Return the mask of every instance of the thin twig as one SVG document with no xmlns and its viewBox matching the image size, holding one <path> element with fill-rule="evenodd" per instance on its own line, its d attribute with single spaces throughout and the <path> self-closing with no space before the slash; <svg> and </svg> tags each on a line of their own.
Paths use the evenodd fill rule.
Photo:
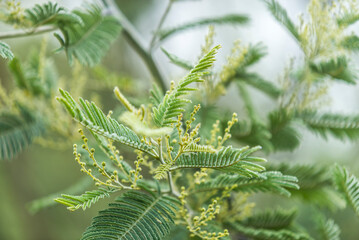
<svg viewBox="0 0 359 240">
<path fill-rule="evenodd" d="M 5 39 L 22 37 L 27 36 L 34 35 L 55 31 L 57 28 L 53 26 L 43 26 L 34 29 L 28 30 L 19 30 L 8 32 L 0 33 L 0 39 Z"/>
<path fill-rule="evenodd" d="M 151 40 L 149 51 L 152 52 L 153 49 L 155 45 L 155 42 L 157 38 L 157 36 L 167 16 L 172 6 L 173 2 L 173 0 L 169 0 L 168 4 L 163 14 L 155 31 Z"/>
<path fill-rule="evenodd" d="M 146 50 L 145 45 L 143 42 L 142 38 L 132 24 L 128 20 L 125 16 L 117 6 L 113 0 L 102 0 L 106 3 L 105 5 L 109 7 L 109 9 L 114 17 L 118 19 L 123 29 L 123 33 L 126 39 L 143 60 L 157 83 L 164 92 L 166 89 L 165 81 L 161 73 L 150 52 Z"/>
</svg>

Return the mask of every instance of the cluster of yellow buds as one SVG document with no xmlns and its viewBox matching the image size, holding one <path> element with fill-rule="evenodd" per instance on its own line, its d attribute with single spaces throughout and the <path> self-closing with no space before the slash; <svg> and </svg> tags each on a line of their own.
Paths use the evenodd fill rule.
<svg viewBox="0 0 359 240">
<path fill-rule="evenodd" d="M 207 169 L 205 168 L 201 168 L 201 170 L 194 173 L 194 177 L 195 177 L 194 183 L 197 184 L 197 185 L 205 182 L 207 177 L 208 177 Z"/>
<path fill-rule="evenodd" d="M 79 133 L 81 134 L 83 142 L 82 148 L 87 151 L 89 157 L 92 161 L 92 167 L 98 170 L 99 174 L 108 179 L 104 181 L 99 178 L 93 173 L 91 168 L 87 166 L 85 162 L 81 161 L 81 155 L 77 150 L 77 146 L 75 143 L 73 146 L 73 153 L 75 157 L 75 159 L 81 167 L 81 172 L 83 172 L 90 176 L 95 182 L 96 187 L 97 186 L 105 186 L 113 188 L 117 188 L 121 189 L 128 188 L 119 182 L 118 173 L 117 171 L 113 171 L 112 173 L 106 170 L 106 163 L 104 162 L 103 161 L 100 165 L 97 161 L 94 154 L 96 149 L 92 148 L 90 149 L 88 145 L 88 140 L 84 134 L 83 130 L 79 128 Z"/>
<path fill-rule="evenodd" d="M 5 16 L 2 16 L 3 19 L 4 17 L 4 21 L 11 24 L 14 24 L 15 27 L 25 26 L 27 25 L 25 19 L 24 13 L 24 9 L 21 7 L 21 3 L 16 1 L 17 0 L 8 0 L 6 1 L 5 2 L 5 6 L 6 10 Z M 0 6 L 1 8 L 1 4 Z"/>
<path fill-rule="evenodd" d="M 233 113 L 232 118 L 231 120 L 227 122 L 227 128 L 225 130 L 224 135 L 223 137 L 219 136 L 218 136 L 217 140 L 218 142 L 217 147 L 218 149 L 223 146 L 224 142 L 231 138 L 230 130 L 234 124 L 238 122 L 237 114 L 235 113 Z"/>
<path fill-rule="evenodd" d="M 144 161 L 143 154 L 141 151 L 137 151 L 137 159 L 134 163 L 135 165 L 135 169 L 130 171 L 130 173 L 133 179 L 132 181 L 131 188 L 136 190 L 137 186 L 136 184 L 138 179 L 142 179 L 144 177 L 140 174 L 142 170 L 142 168 L 140 166 L 143 162 Z"/>
<path fill-rule="evenodd" d="M 190 225 L 186 228 L 191 232 L 191 236 L 193 237 L 197 235 L 203 239 L 213 240 L 217 240 L 221 238 L 222 237 L 228 236 L 229 234 L 228 230 L 226 229 L 222 232 L 209 232 L 200 228 L 203 226 L 207 226 L 209 221 L 213 220 L 220 211 L 220 205 L 217 200 L 218 199 L 213 199 L 211 205 L 210 203 L 206 210 L 206 208 L 202 208 L 200 216 L 196 216 L 193 218 L 192 225 Z"/>
</svg>

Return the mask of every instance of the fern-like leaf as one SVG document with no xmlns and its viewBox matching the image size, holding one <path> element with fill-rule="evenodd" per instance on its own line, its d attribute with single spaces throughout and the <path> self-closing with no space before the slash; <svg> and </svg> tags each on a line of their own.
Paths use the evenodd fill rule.
<svg viewBox="0 0 359 240">
<path fill-rule="evenodd" d="M 61 21 L 61 24 L 83 24 L 82 19 L 77 15 L 68 11 L 64 8 L 63 7 L 59 7 L 57 3 L 48 2 L 41 5 L 37 4 L 32 8 L 30 9 L 26 9 L 25 11 L 25 15 L 28 20 L 30 20 L 33 25 L 36 26 L 44 25 L 49 24 L 59 24 Z"/>
<path fill-rule="evenodd" d="M 185 60 L 181 59 L 177 56 L 175 55 L 170 53 L 163 48 L 161 48 L 162 52 L 169 58 L 170 62 L 184 69 L 189 70 L 193 69 L 193 68 L 192 64 Z"/>
<path fill-rule="evenodd" d="M 273 0 L 265 0 L 266 3 L 268 8 L 276 20 L 286 27 L 286 28 L 293 36 L 297 41 L 300 41 L 300 36 L 298 32 L 297 28 L 290 18 L 289 17 L 286 11 L 277 1 Z"/>
<path fill-rule="evenodd" d="M 159 32 L 158 34 L 161 41 L 183 31 L 197 27 L 209 25 L 230 24 L 235 25 L 242 24 L 247 24 L 249 21 L 249 17 L 245 15 L 235 14 L 231 14 L 229 15 L 213 18 L 209 18 L 197 20 L 192 22 L 186 23 L 182 25 L 168 29 L 164 29 Z"/>
<path fill-rule="evenodd" d="M 159 87 L 155 84 L 153 84 L 153 86 L 151 90 L 150 91 L 150 100 L 154 107 L 157 107 L 161 102 L 164 96 L 163 93 Z"/>
<path fill-rule="evenodd" d="M 252 228 L 245 226 L 243 226 L 237 223 L 230 223 L 230 224 L 233 228 L 247 237 L 254 240 L 313 240 L 312 238 L 305 234 L 301 233 L 296 233 L 292 231 L 283 229 L 278 231 L 274 230 L 265 229 L 259 228 Z"/>
<path fill-rule="evenodd" d="M 7 59 L 12 60 L 14 57 L 13 53 L 12 53 L 9 45 L 1 41 L 0 42 L 0 56 L 4 58 L 5 59 Z"/>
<path fill-rule="evenodd" d="M 54 199 L 57 202 L 61 204 L 66 205 L 68 210 L 73 211 L 77 210 L 81 207 L 84 211 L 87 208 L 91 207 L 91 204 L 97 203 L 100 199 L 111 196 L 110 195 L 110 193 L 112 193 L 116 190 L 112 189 L 100 188 L 97 190 L 87 191 L 83 194 L 79 196 L 68 195 L 66 194 L 61 194 L 61 197 Z"/>
<path fill-rule="evenodd" d="M 345 203 L 340 197 L 334 190 L 332 186 L 332 182 L 330 172 L 328 167 L 322 166 L 321 167 L 310 165 L 297 165 L 281 164 L 277 166 L 271 165 L 266 168 L 271 171 L 279 171 L 286 175 L 296 176 L 298 180 L 299 189 L 288 189 L 293 197 L 299 198 L 304 201 L 321 207 L 325 206 L 331 209 L 335 209 L 344 207 Z"/>
<path fill-rule="evenodd" d="M 259 150 L 259 147 L 251 148 L 246 147 L 239 149 L 234 149 L 231 147 L 224 147 L 216 153 L 204 152 L 198 152 L 186 154 L 182 154 L 178 159 L 175 164 L 176 165 L 170 169 L 173 170 L 184 168 L 211 168 L 225 171 L 230 172 L 234 172 L 246 176 L 250 177 L 254 176 L 258 176 L 258 173 L 266 169 L 264 167 L 256 163 L 266 161 L 266 159 L 249 156 L 252 152 Z"/>
<path fill-rule="evenodd" d="M 200 145 L 193 142 L 192 142 L 186 146 L 183 150 L 184 153 L 189 152 L 203 152 L 214 153 L 217 151 L 212 147 L 208 145 Z"/>
<path fill-rule="evenodd" d="M 275 210 L 270 209 L 256 213 L 250 217 L 240 223 L 243 225 L 255 228 L 260 228 L 277 230 L 286 228 L 290 227 L 290 226 L 294 220 L 297 214 L 297 210 L 296 209 L 286 210 L 282 209 L 278 208 L 280 209 L 273 209 Z"/>
<path fill-rule="evenodd" d="M 199 82 L 204 82 L 201 78 L 206 73 L 203 71 L 211 67 L 214 61 L 214 57 L 220 47 L 219 45 L 218 45 L 205 55 L 186 77 L 179 82 L 177 86 L 167 92 L 162 101 L 158 106 L 153 108 L 153 114 L 152 114 L 155 124 L 159 127 L 171 126 L 171 124 L 177 122 L 172 118 L 176 117 L 182 113 L 186 104 L 190 102 L 190 100 L 180 97 L 186 95 L 191 91 L 198 90 L 195 88 L 189 88 L 188 85 L 192 83 Z"/>
<path fill-rule="evenodd" d="M 303 121 L 308 128 L 314 132 L 317 133 L 325 139 L 327 139 L 328 135 L 330 134 L 336 138 L 343 140 L 347 139 L 354 140 L 359 138 L 359 116 L 348 116 L 336 114 L 327 113 L 323 114 L 319 114 L 314 112 L 307 112 L 300 115 L 299 116 Z"/>
<path fill-rule="evenodd" d="M 346 27 L 352 24 L 353 24 L 359 20 L 359 14 L 353 13 L 355 12 L 349 12 L 351 13 L 344 14 L 337 19 L 337 22 L 339 26 L 343 26 Z"/>
<path fill-rule="evenodd" d="M 277 111 L 273 111 L 269 116 L 270 121 L 271 141 L 275 150 L 289 150 L 291 151 L 298 147 L 300 143 L 300 135 L 292 125 L 292 117 L 287 114 L 285 110 L 279 110 Z"/>
<path fill-rule="evenodd" d="M 352 72 L 348 69 L 348 65 L 347 58 L 343 56 L 338 56 L 340 57 L 330 59 L 330 60 L 326 61 L 322 61 L 317 63 L 315 62 L 310 63 L 310 67 L 312 71 L 322 75 L 327 75 L 335 79 L 342 80 L 348 83 L 355 84 L 356 75 L 355 77 Z"/>
<path fill-rule="evenodd" d="M 282 173 L 274 171 L 269 171 L 260 174 L 260 177 L 249 178 L 238 175 L 234 175 L 222 174 L 216 177 L 198 185 L 195 191 L 204 191 L 219 190 L 224 189 L 237 184 L 236 191 L 253 193 L 260 192 L 270 192 L 284 195 L 289 197 L 291 194 L 289 189 L 299 189 L 299 186 L 297 184 L 298 181 L 296 177 L 287 175 L 283 175 Z"/>
<path fill-rule="evenodd" d="M 359 51 L 359 37 L 355 35 L 353 35 L 345 37 L 341 43 L 343 47 L 349 50 L 357 52 Z"/>
<path fill-rule="evenodd" d="M 119 22 L 114 18 L 110 16 L 103 16 L 100 6 L 91 5 L 87 12 L 76 10 L 73 13 L 79 16 L 85 25 L 77 24 L 66 25 L 59 28 L 64 36 L 62 37 L 58 34 L 55 35 L 58 39 L 62 47 L 66 52 L 70 65 L 73 61 L 73 57 L 79 60 L 80 63 L 89 66 L 93 66 L 99 63 L 109 48 L 111 43 L 116 39 L 121 29 Z"/>
<path fill-rule="evenodd" d="M 64 106 L 74 119 L 87 128 L 93 132 L 100 135 L 131 147 L 145 152 L 157 158 L 157 154 L 154 147 L 142 142 L 136 134 L 130 129 L 119 123 L 114 119 L 105 115 L 93 102 L 91 103 L 81 98 L 79 99 L 80 105 L 71 97 L 69 93 L 60 89 L 60 92 L 62 96 L 57 98 Z"/>
<path fill-rule="evenodd" d="M 174 210 L 177 210 L 177 200 L 171 197 L 162 195 L 152 195 L 137 191 L 128 191 L 118 198 L 115 203 L 110 204 L 108 209 L 99 212 L 99 216 L 94 218 L 91 226 L 87 228 L 81 240 L 100 239 L 147 240 L 158 239 L 162 239 L 169 233 L 172 226 L 173 226 L 175 214 Z"/>
<path fill-rule="evenodd" d="M 4 113 L 0 114 L 0 159 L 12 159 L 32 143 L 35 137 L 40 136 L 44 131 L 44 122 L 38 117 L 31 114 L 29 110 L 21 107 L 20 110 L 20 115 L 16 115 L 11 113 Z"/>
<path fill-rule="evenodd" d="M 342 193 L 348 203 L 354 210 L 358 217 L 359 217 L 359 179 L 355 177 L 356 176 L 350 174 L 346 168 L 337 165 L 334 170 L 334 174 L 333 172 L 335 184 L 340 192 Z"/>
<path fill-rule="evenodd" d="M 319 224 L 319 229 L 321 237 L 322 240 L 340 240 L 340 229 L 336 223 L 331 219 L 328 219 L 326 222 L 325 219 L 320 219 Z"/>
<path fill-rule="evenodd" d="M 237 80 L 242 81 L 261 91 L 269 96 L 273 98 L 277 98 L 281 95 L 282 91 L 276 86 L 272 83 L 262 78 L 262 77 L 255 73 L 244 73 L 240 72 L 235 75 Z"/>
</svg>

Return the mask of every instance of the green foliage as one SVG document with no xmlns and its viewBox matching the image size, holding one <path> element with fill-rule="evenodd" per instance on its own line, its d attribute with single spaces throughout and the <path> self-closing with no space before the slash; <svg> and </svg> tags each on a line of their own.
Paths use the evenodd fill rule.
<svg viewBox="0 0 359 240">
<path fill-rule="evenodd" d="M 114 18 L 110 16 L 103 16 L 101 8 L 95 5 L 89 5 L 87 12 L 76 10 L 72 12 L 82 19 L 83 25 L 78 23 L 69 25 L 59 26 L 63 36 L 62 37 L 58 34 L 55 34 L 61 45 L 60 50 L 65 50 L 67 57 L 71 65 L 73 62 L 73 56 L 82 64 L 90 66 L 93 66 L 99 63 L 106 53 L 109 48 L 111 43 L 116 39 L 121 29 L 119 22 Z"/>
<path fill-rule="evenodd" d="M 311 70 L 316 73 L 320 74 L 327 75 L 335 79 L 342 80 L 348 83 L 356 84 L 355 83 L 356 76 L 354 76 L 348 68 L 348 65 L 347 58 L 343 56 L 340 56 L 336 58 L 332 58 L 327 61 L 322 61 L 317 63 L 313 62 L 310 65 Z"/>
<path fill-rule="evenodd" d="M 257 228 L 252 228 L 238 224 L 235 223 L 230 225 L 245 236 L 250 238 L 254 240 L 312 240 L 312 238 L 302 233 L 296 233 L 289 230 L 278 230 L 280 231 Z"/>
<path fill-rule="evenodd" d="M 359 180 L 355 176 L 350 174 L 346 168 L 337 165 L 334 170 L 334 174 L 333 172 L 335 184 L 339 191 L 345 198 L 348 203 L 354 210 L 358 217 L 359 217 Z"/>
<path fill-rule="evenodd" d="M 29 203 L 27 207 L 29 212 L 32 214 L 35 214 L 42 210 L 53 206 L 57 204 L 53 199 L 61 197 L 61 192 L 65 192 L 69 194 L 79 194 L 85 190 L 87 188 L 93 183 L 93 180 L 87 177 L 84 177 L 69 187 L 65 189 L 60 192 L 54 193 L 34 200 Z"/>
<path fill-rule="evenodd" d="M 0 114 L 0 159 L 11 159 L 13 158 L 31 144 L 35 137 L 39 136 L 43 133 L 44 129 L 44 122 L 39 117 L 34 115 L 27 109 L 21 107 L 19 114 L 8 113 L 4 112 Z"/>
<path fill-rule="evenodd" d="M 247 84 L 263 92 L 269 96 L 273 98 L 278 98 L 282 92 L 279 88 L 272 83 L 262 78 L 262 77 L 255 73 L 237 73 L 236 75 L 236 79 L 241 80 Z"/>
<path fill-rule="evenodd" d="M 330 134 L 336 138 L 342 140 L 348 139 L 353 141 L 359 137 L 359 116 L 348 116 L 328 113 L 320 114 L 313 112 L 306 112 L 299 115 L 305 125 L 312 131 L 318 134 L 327 140 L 328 135 Z"/>
<path fill-rule="evenodd" d="M 300 142 L 300 135 L 294 127 L 290 117 L 284 110 L 275 111 L 270 113 L 269 117 L 270 121 L 271 141 L 273 145 L 275 150 L 293 150 L 299 146 Z"/>
<path fill-rule="evenodd" d="M 116 190 L 112 189 L 99 188 L 98 190 L 87 191 L 83 194 L 79 196 L 68 195 L 66 194 L 61 194 L 61 197 L 54 199 L 57 202 L 61 204 L 66 205 L 68 210 L 73 211 L 77 210 L 81 207 L 84 211 L 87 208 L 91 207 L 91 204 L 97 203 L 100 199 L 111 196 L 110 195 L 110 193 L 112 193 Z"/>
<path fill-rule="evenodd" d="M 287 175 L 296 176 L 298 180 L 299 189 L 291 189 L 290 191 L 293 197 L 296 197 L 305 201 L 312 204 L 323 207 L 325 206 L 332 209 L 340 208 L 344 206 L 345 204 L 334 190 L 332 187 L 332 182 L 330 172 L 328 167 L 323 166 L 301 165 L 291 165 L 283 163 L 277 166 L 267 166 L 268 170 L 275 171 L 279 171 Z"/>
<path fill-rule="evenodd" d="M 10 46 L 5 43 L 1 41 L 0 42 L 0 56 L 4 58 L 5 59 L 7 59 L 12 60 L 14 57 L 13 53 L 11 51 Z"/>
<path fill-rule="evenodd" d="M 342 46 L 347 49 L 355 52 L 359 51 L 359 37 L 355 35 L 353 35 L 345 37 L 343 41 L 342 42 Z"/>
<path fill-rule="evenodd" d="M 170 53 L 163 48 L 161 48 L 162 52 L 169 58 L 170 62 L 184 69 L 189 70 L 193 69 L 193 68 L 192 64 L 182 59 L 181 59 L 175 55 Z"/>
<path fill-rule="evenodd" d="M 163 92 L 160 89 L 156 84 L 153 84 L 153 86 L 151 90 L 150 91 L 150 100 L 154 107 L 156 107 L 160 104 L 162 100 L 164 95 L 163 96 Z"/>
<path fill-rule="evenodd" d="M 58 78 L 56 69 L 52 61 L 44 58 L 41 58 L 37 52 L 32 51 L 27 62 L 21 63 L 19 59 L 15 57 L 9 64 L 9 68 L 16 83 L 19 88 L 24 90 L 30 93 L 34 96 L 41 96 L 50 97 L 54 90 L 57 85 L 57 80 Z"/>
<path fill-rule="evenodd" d="M 157 157 L 157 153 L 154 151 L 154 147 L 147 144 L 141 142 L 140 138 L 130 129 L 119 123 L 114 119 L 105 115 L 93 102 L 91 103 L 86 100 L 79 98 L 80 105 L 76 103 L 69 93 L 60 89 L 60 92 L 62 96 L 58 98 L 58 101 L 61 102 L 74 119 L 87 128 L 95 133 L 118 142 L 125 145 L 129 146 L 133 148 L 141 150 L 153 156 Z"/>
<path fill-rule="evenodd" d="M 276 20 L 285 26 L 286 28 L 292 35 L 297 41 L 300 41 L 300 36 L 297 29 L 295 25 L 289 17 L 286 11 L 277 1 L 273 0 L 265 0 L 265 4 L 266 3 L 268 8 Z"/>
<path fill-rule="evenodd" d="M 359 19 L 359 14 L 353 13 L 355 12 L 349 12 L 351 13 L 344 14 L 337 19 L 337 22 L 339 26 L 343 26 L 346 27 L 357 22 Z"/>
<path fill-rule="evenodd" d="M 246 24 L 249 22 L 249 18 L 247 16 L 238 14 L 230 14 L 232 15 L 227 15 L 219 17 L 202 19 L 180 25 L 176 27 L 161 30 L 158 34 L 161 41 L 183 31 L 197 27 L 209 25 L 228 24 L 236 25 L 241 24 Z"/>
<path fill-rule="evenodd" d="M 217 169 L 225 171 L 237 173 L 242 175 L 250 177 L 254 176 L 258 176 L 258 172 L 263 171 L 265 168 L 261 165 L 254 163 L 259 161 L 262 162 L 267 160 L 255 157 L 248 156 L 253 152 L 258 150 L 260 148 L 250 148 L 246 147 L 239 149 L 234 149 L 231 147 L 224 147 L 216 153 L 206 152 L 198 152 L 194 153 L 184 154 L 180 156 L 172 170 L 183 168 L 210 168 Z"/>
<path fill-rule="evenodd" d="M 292 176 L 286 175 L 281 174 L 283 173 L 272 171 L 260 173 L 259 177 L 254 177 L 250 178 L 239 175 L 234 175 L 222 174 L 205 182 L 200 184 L 196 187 L 196 191 L 201 191 L 222 190 L 229 187 L 236 185 L 235 191 L 254 193 L 257 192 L 270 192 L 284 195 L 288 197 L 291 195 L 289 189 L 299 189 L 298 182 L 297 178 Z"/>
<path fill-rule="evenodd" d="M 336 223 L 331 219 L 329 219 L 326 221 L 322 217 L 319 222 L 319 230 L 321 235 L 321 239 L 324 240 L 340 240 L 340 229 Z"/>
<path fill-rule="evenodd" d="M 275 210 L 270 209 L 256 213 L 250 217 L 241 222 L 241 225 L 255 228 L 259 228 L 277 230 L 287 228 L 289 228 L 293 222 L 296 217 L 297 213 L 297 209 L 286 210 L 282 209 L 278 208 L 280 209 L 273 209 Z"/>
<path fill-rule="evenodd" d="M 82 236 L 82 240 L 93 239 L 129 239 L 134 240 L 161 239 L 169 233 L 174 222 L 175 212 L 174 212 L 177 208 L 177 200 L 169 196 L 149 194 L 137 191 L 128 191 L 120 196 L 115 203 L 110 204 L 108 209 L 99 212 L 99 216 L 95 217 L 91 225 Z"/>
<path fill-rule="evenodd" d="M 214 61 L 214 57 L 220 47 L 221 46 L 216 46 L 203 57 L 199 62 L 191 71 L 187 76 L 178 83 L 176 87 L 173 87 L 167 92 L 162 101 L 159 105 L 153 108 L 153 112 L 152 116 L 155 124 L 160 127 L 171 126 L 171 124 L 177 122 L 172 118 L 179 116 L 183 112 L 186 105 L 190 100 L 179 97 L 186 95 L 191 91 L 198 90 L 195 88 L 189 88 L 188 85 L 192 83 L 204 81 L 200 78 L 207 73 L 204 71 L 211 67 Z"/>
<path fill-rule="evenodd" d="M 64 25 L 62 24 L 83 24 L 82 19 L 77 15 L 66 10 L 65 8 L 61 7 L 56 3 L 49 2 L 41 5 L 37 4 L 32 8 L 25 10 L 26 18 L 30 20 L 34 27 L 48 24 Z"/>
</svg>

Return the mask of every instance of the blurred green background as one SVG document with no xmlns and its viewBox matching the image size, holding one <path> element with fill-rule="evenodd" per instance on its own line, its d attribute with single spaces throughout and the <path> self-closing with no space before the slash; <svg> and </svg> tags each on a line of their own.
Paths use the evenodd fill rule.
<svg viewBox="0 0 359 240">
<path fill-rule="evenodd" d="M 29 149 L 11 161 L 0 162 L 0 239 L 8 240 L 59 240 L 78 239 L 100 209 L 104 208 L 111 199 L 105 199 L 84 212 L 80 210 L 75 212 L 69 212 L 62 206 L 57 205 L 33 215 L 28 212 L 27 205 L 33 200 L 65 189 L 83 176 L 73 158 L 71 144 L 67 149 L 57 150 L 44 148 L 33 144 Z M 232 46 L 233 41 L 239 39 L 244 43 L 253 43 L 262 42 L 268 47 L 268 55 L 252 69 L 274 83 L 292 57 L 300 57 L 300 52 L 295 42 L 289 35 L 271 16 L 261 1 L 237 0 L 218 1 L 214 0 L 203 0 L 201 1 L 185 1 L 174 5 L 164 26 L 173 26 L 193 19 L 229 13 L 241 13 L 248 14 L 252 20 L 248 26 L 240 27 L 220 26 L 216 28 L 215 44 L 221 44 L 223 47 L 218 56 L 217 67 L 222 66 Z M 325 141 L 303 130 L 303 140 L 301 146 L 293 152 L 271 154 L 267 159 L 271 162 L 287 161 L 304 163 L 323 162 L 328 164 L 338 162 L 350 167 L 351 172 L 359 176 L 359 151 L 357 143 L 344 143 L 334 140 Z M 142 61 L 121 35 L 102 62 L 107 68 L 121 75 L 130 76 L 141 89 L 148 89 L 151 85 L 151 77 Z M 154 0 L 117 1 L 121 9 L 142 35 L 147 42 L 151 39 L 152 34 L 168 1 Z M 195 59 L 199 54 L 207 29 L 201 28 L 180 34 L 164 43 L 164 48 L 186 59 Z M 358 87 L 333 84 L 331 93 L 332 97 L 332 104 L 325 107 L 330 110 L 345 113 L 359 112 L 358 101 Z M 334 219 L 342 229 L 342 239 L 359 239 L 359 221 L 352 212 L 347 210 L 334 213 Z M 31 48 L 39 48 L 41 40 L 44 35 L 6 40 L 12 47 L 14 54 L 22 59 L 26 58 Z M 165 55 L 158 49 L 155 57 L 168 82 L 184 75 L 184 71 L 170 64 Z M 220 99 L 219 106 L 225 105 L 241 117 L 242 106 L 235 90 Z M 280 2 L 294 19 L 301 12 L 305 11 L 308 1 L 301 0 Z M 273 108 L 274 103 L 260 93 L 252 90 L 257 107 L 265 114 Z M 60 76 L 68 77 L 69 67 L 63 54 L 53 55 Z M 12 87 L 6 61 L 0 59 L 0 79 L 3 86 Z M 270 207 L 284 200 L 261 194 L 256 200 L 259 207 Z M 307 217 L 312 209 L 305 205 L 294 202 L 300 209 L 300 219 L 305 227 L 311 228 L 311 220 Z M 113 106 L 112 88 L 106 92 L 100 92 L 103 96 L 102 106 Z M 61 5 L 71 9 L 81 4 L 82 1 L 57 1 Z M 43 1 L 26 0 L 22 1 L 24 8 Z M 50 50 L 58 47 L 55 40 L 49 36 Z M 0 25 L 0 32 L 11 30 L 8 26 Z M 354 32 L 359 25 L 353 25 Z"/>
</svg>

